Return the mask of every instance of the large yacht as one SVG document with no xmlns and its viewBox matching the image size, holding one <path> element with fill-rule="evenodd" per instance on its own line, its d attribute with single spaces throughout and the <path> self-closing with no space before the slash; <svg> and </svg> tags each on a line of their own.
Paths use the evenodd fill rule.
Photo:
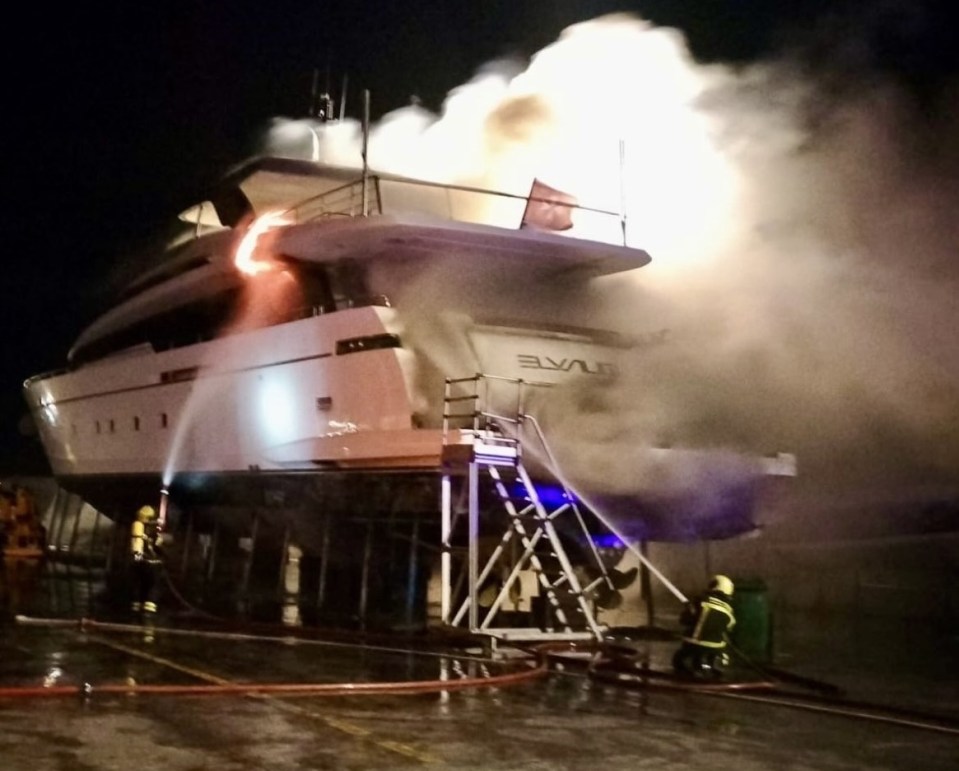
<svg viewBox="0 0 959 771">
<path fill-rule="evenodd" d="M 451 449 L 490 431 L 523 443 L 517 429 L 558 386 L 602 383 L 616 377 L 618 356 L 648 342 L 649 330 L 598 329 L 594 279 L 641 268 L 651 260 L 644 250 L 625 245 L 621 214 L 580 204 L 574 197 L 531 179 L 528 195 L 511 194 L 299 159 L 261 156 L 229 173 L 207 199 L 181 214 L 182 235 L 167 245 L 114 306 L 78 335 L 65 370 L 29 378 L 24 389 L 58 484 L 121 523 L 149 501 L 191 517 L 190 528 L 295 545 L 306 555 L 329 554 L 332 521 L 337 555 L 347 565 L 365 548 L 357 534 L 376 522 L 423 520 L 437 527 L 443 478 L 450 470 Z M 712 496 L 713 508 L 673 501 L 626 499 L 586 487 L 576 491 L 623 512 L 624 533 L 643 540 L 726 536 L 752 528 L 749 497 Z M 537 481 L 562 482 L 542 435 L 525 459 Z"/>
</svg>

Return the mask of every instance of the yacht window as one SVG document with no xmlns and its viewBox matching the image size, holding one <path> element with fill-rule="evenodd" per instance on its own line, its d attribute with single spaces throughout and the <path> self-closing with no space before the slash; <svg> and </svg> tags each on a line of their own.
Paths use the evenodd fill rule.
<svg viewBox="0 0 959 771">
<path fill-rule="evenodd" d="M 137 322 L 91 342 L 75 352 L 71 360 L 73 367 L 125 351 L 148 345 L 156 352 L 207 341 L 222 335 L 276 324 L 342 309 L 372 305 L 390 305 L 385 297 L 372 297 L 369 292 L 365 265 L 355 260 L 345 259 L 333 264 L 321 265 L 297 265 L 296 280 L 288 287 L 278 284 L 252 306 L 243 284 L 238 284 Z"/>
<path fill-rule="evenodd" d="M 161 373 L 161 383 L 167 383 L 182 382 L 196 379 L 200 367 L 190 367 L 167 371 Z"/>
<path fill-rule="evenodd" d="M 132 285 L 121 294 L 121 298 L 128 298 L 167 281 L 177 276 L 208 265 L 212 261 L 209 255 L 204 254 L 191 257 L 181 262 L 173 263 L 169 268 L 158 271 Z"/>
<path fill-rule="evenodd" d="M 324 267 L 318 267 L 308 266 L 298 271 L 298 277 L 303 296 L 304 302 L 311 310 L 311 315 L 318 315 L 331 312 L 337 309 L 329 277 Z"/>
<path fill-rule="evenodd" d="M 341 340 L 337 341 L 336 348 L 336 355 L 343 355 L 363 351 L 390 348 L 396 348 L 401 347 L 401 342 L 399 337 L 394 334 L 385 333 L 380 334 Z"/>
<path fill-rule="evenodd" d="M 71 363 L 75 366 L 145 344 L 157 351 L 196 343 L 211 339 L 221 333 L 236 313 L 237 307 L 238 289 L 232 288 L 207 297 L 201 298 L 190 304 L 171 309 L 161 314 L 140 321 L 130 326 L 92 342 L 76 352 Z"/>
<path fill-rule="evenodd" d="M 361 263 L 351 259 L 344 259 L 330 266 L 330 275 L 331 287 L 336 308 L 340 309 L 364 306 L 371 304 L 365 268 Z"/>
</svg>

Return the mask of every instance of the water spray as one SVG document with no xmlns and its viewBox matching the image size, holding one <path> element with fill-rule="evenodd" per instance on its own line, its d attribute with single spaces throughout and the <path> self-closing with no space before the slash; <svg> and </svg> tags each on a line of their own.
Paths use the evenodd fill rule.
<svg viewBox="0 0 959 771">
<path fill-rule="evenodd" d="M 625 547 L 630 550 L 645 567 L 682 603 L 686 603 L 690 600 L 659 570 L 649 560 L 636 545 L 629 540 L 626 536 L 612 525 L 610 518 L 602 513 L 602 509 L 593 501 L 583 495 L 581 491 L 573 487 L 562 471 L 545 437 L 543 430 L 534 416 L 528 414 L 523 416 L 534 428 L 547 457 L 550 468 L 557 479 L 566 489 L 572 491 L 576 498 L 583 501 L 599 518 Z"/>
</svg>

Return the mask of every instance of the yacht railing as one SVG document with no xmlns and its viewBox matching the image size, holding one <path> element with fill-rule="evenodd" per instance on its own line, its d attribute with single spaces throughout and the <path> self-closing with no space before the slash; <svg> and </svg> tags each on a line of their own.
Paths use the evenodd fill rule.
<svg viewBox="0 0 959 771">
<path fill-rule="evenodd" d="M 363 180 L 357 180 L 324 192 L 300 202 L 286 212 L 298 222 L 307 222 L 330 217 L 355 217 L 363 215 Z M 377 178 L 371 178 L 373 191 L 371 208 L 382 214 Z"/>
<path fill-rule="evenodd" d="M 622 212 L 559 201 L 555 198 L 523 195 L 463 185 L 439 183 L 381 174 L 368 176 L 366 191 L 366 210 L 374 215 L 420 213 L 448 220 L 521 229 L 533 205 L 539 204 L 567 209 L 572 223 L 571 236 L 625 245 Z M 303 200 L 286 210 L 287 216 L 299 223 L 331 218 L 364 216 L 364 180 L 360 178 Z"/>
<path fill-rule="evenodd" d="M 291 320 L 313 317 L 349 309 L 373 306 L 388 308 L 392 307 L 389 297 L 383 294 L 344 299 L 333 305 L 312 304 L 299 306 L 291 311 Z"/>
<path fill-rule="evenodd" d="M 509 441 L 516 442 L 520 440 L 519 431 L 527 414 L 527 405 L 532 394 L 554 387 L 553 383 L 480 373 L 470 376 L 455 378 L 447 378 L 444 398 L 443 433 L 445 444 L 453 430 L 465 431 L 487 442 Z"/>
</svg>

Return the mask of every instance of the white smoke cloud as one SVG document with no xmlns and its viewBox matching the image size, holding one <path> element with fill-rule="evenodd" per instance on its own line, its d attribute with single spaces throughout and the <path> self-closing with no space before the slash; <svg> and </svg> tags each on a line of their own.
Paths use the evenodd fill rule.
<svg viewBox="0 0 959 771">
<path fill-rule="evenodd" d="M 953 338 L 959 325 L 955 153 L 943 144 L 938 166 L 916 151 L 913 110 L 897 88 L 874 77 L 841 103 L 829 102 L 786 62 L 766 62 L 739 71 L 695 63 L 678 31 L 657 28 L 634 16 L 617 15 L 573 25 L 518 73 L 513 63 L 495 63 L 451 94 L 438 117 L 414 105 L 389 115 L 371 131 L 370 162 L 380 170 L 525 194 L 534 176 L 577 196 L 581 203 L 617 211 L 625 203 L 630 243 L 650 250 L 655 262 L 632 275 L 601 280 L 595 289 L 605 298 L 600 321 L 637 334 L 669 327 L 667 342 L 626 359 L 620 380 L 606 387 L 580 383 L 544 404 L 542 416 L 570 477 L 604 483 L 617 492 L 648 483 L 640 453 L 655 445 L 766 453 L 793 451 L 812 479 L 959 481 L 959 348 Z M 359 166 L 359 127 L 349 120 L 323 135 L 319 158 Z M 613 438 L 633 437 L 638 455 L 611 462 L 602 452 Z M 938 135 L 928 135 L 920 149 L 929 150 Z"/>
</svg>

